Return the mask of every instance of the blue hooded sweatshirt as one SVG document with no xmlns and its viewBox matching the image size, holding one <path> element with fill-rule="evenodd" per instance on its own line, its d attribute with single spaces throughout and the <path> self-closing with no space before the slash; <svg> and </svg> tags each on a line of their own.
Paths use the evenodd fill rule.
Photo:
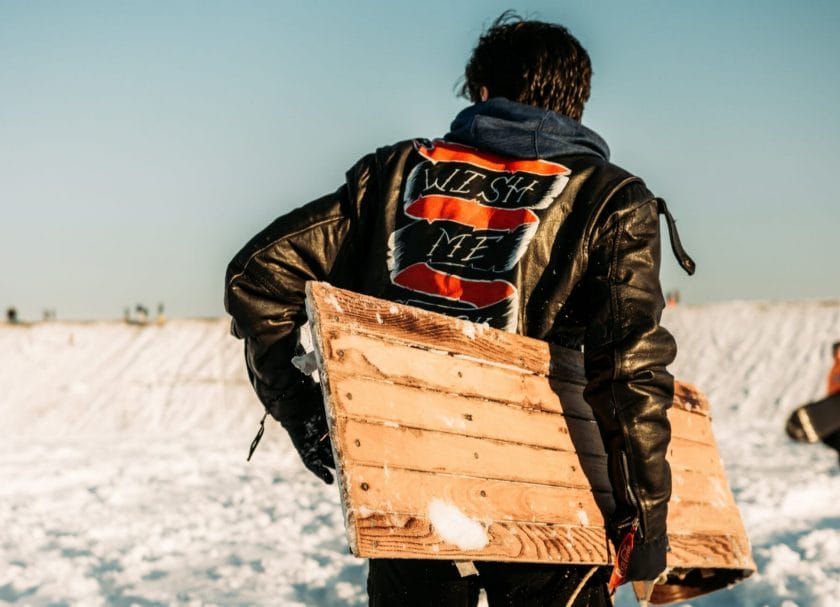
<svg viewBox="0 0 840 607">
<path fill-rule="evenodd" d="M 463 144 L 509 157 L 525 159 L 546 159 L 562 155 L 593 155 L 605 160 L 609 160 L 609 149 L 606 143 L 597 133 L 569 117 L 549 110 L 514 102 L 502 97 L 497 97 L 470 106 L 459 113 L 450 126 L 450 132 L 444 137 L 448 141 Z"/>
</svg>

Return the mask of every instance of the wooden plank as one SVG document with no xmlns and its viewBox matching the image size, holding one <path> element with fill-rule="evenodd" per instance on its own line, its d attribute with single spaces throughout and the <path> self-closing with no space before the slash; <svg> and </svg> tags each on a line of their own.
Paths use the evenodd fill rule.
<svg viewBox="0 0 840 607">
<path fill-rule="evenodd" d="M 675 391 L 673 405 L 676 409 L 680 409 L 693 412 L 705 416 L 709 416 L 709 403 L 705 396 L 693 385 L 679 380 L 675 380 Z"/>
<path fill-rule="evenodd" d="M 357 519 L 360 556 L 371 557 L 483 560 L 610 565 L 615 557 L 613 551 L 603 534 L 592 528 L 534 523 L 506 522 L 495 522 L 486 527 L 489 544 L 479 549 L 465 549 L 440 537 L 428 517 L 420 516 L 373 514 Z M 748 543 L 736 535 L 711 535 L 703 534 L 675 534 L 671 536 L 671 551 L 668 555 L 668 565 L 681 570 L 684 562 L 702 563 L 704 569 L 749 569 L 753 566 Z"/>
<path fill-rule="evenodd" d="M 755 565 L 752 559 L 750 546 L 745 534 L 741 533 L 735 533 L 719 535 L 697 534 L 669 533 L 669 540 L 671 548 L 667 561 L 670 566 L 680 569 L 686 569 L 685 563 L 691 563 L 691 568 L 712 569 L 716 568 L 725 569 L 742 569 L 746 572 L 755 571 Z"/>
<path fill-rule="evenodd" d="M 385 347 L 373 337 L 357 334 L 335 335 L 324 347 L 325 364 L 330 374 L 336 376 L 336 382 L 345 377 L 365 378 L 390 383 L 511 404 L 524 408 L 557 413 L 589 420 L 594 419 L 591 408 L 583 398 L 581 389 L 575 385 L 547 381 L 544 377 L 523 372 L 514 368 L 499 368 L 468 359 L 453 357 L 439 351 L 431 351 L 398 344 L 389 344 Z M 670 416 L 674 435 L 706 443 L 712 442 L 711 429 L 705 416 L 672 408 Z M 492 382 L 486 381 L 490 372 L 493 378 Z M 334 390 L 344 392 L 337 383 Z"/>
<path fill-rule="evenodd" d="M 368 333 L 376 335 L 378 340 L 407 344 L 450 353 L 469 351 L 478 352 L 483 360 L 506 366 L 513 366 L 537 375 L 549 376 L 571 383 L 585 385 L 582 353 L 550 345 L 543 341 L 487 328 L 483 326 L 419 309 L 390 302 L 383 306 L 382 300 L 314 282 L 307 285 L 311 300 L 324 301 L 324 313 L 319 317 L 320 330 L 327 334 L 335 328 L 341 332 Z M 677 381 L 675 388 L 674 406 L 702 413 L 708 411 L 708 401 L 694 386 Z"/>
<path fill-rule="evenodd" d="M 559 434 L 558 439 L 574 440 L 576 451 L 587 453 L 603 453 L 603 445 L 592 415 L 584 417 L 584 408 L 588 408 L 581 394 L 568 390 L 561 396 L 555 392 L 553 401 L 540 408 L 524 407 L 524 411 L 509 402 L 501 402 L 432 390 L 369 378 L 360 373 L 347 375 L 345 370 L 333 370 L 331 377 L 337 414 L 381 421 L 387 420 L 414 427 L 523 442 L 552 447 L 558 447 L 547 428 L 555 427 Z M 670 415 L 673 437 L 711 445 L 715 445 L 707 418 L 682 411 L 673 411 Z M 569 410 L 574 413 L 558 420 L 557 415 L 562 410 Z"/>
<path fill-rule="evenodd" d="M 567 525 L 576 522 L 583 527 L 605 527 L 603 511 L 611 508 L 612 500 L 610 493 L 604 492 L 598 495 L 587 489 L 568 489 L 561 492 L 550 486 L 521 482 L 503 481 L 429 472 L 370 466 L 355 466 L 349 488 L 350 498 L 356 514 L 385 513 L 412 514 L 426 512 L 433 499 L 456 504 L 464 515 L 484 521 L 536 522 Z M 668 524 L 684 533 L 727 534 L 741 521 L 734 503 L 727 503 L 716 508 L 714 517 L 708 516 L 708 504 L 704 502 L 685 502 L 670 510 Z"/>
<path fill-rule="evenodd" d="M 567 487 L 588 488 L 603 491 L 611 490 L 606 474 L 606 463 L 603 457 L 580 455 L 572 451 L 563 451 L 445 433 L 432 432 L 419 429 L 364 422 L 340 417 L 335 420 L 335 439 L 344 446 L 342 454 L 345 464 L 387 465 L 394 468 L 416 469 L 420 466 L 429 471 L 503 480 L 514 480 Z"/>
<path fill-rule="evenodd" d="M 670 505 L 671 510 L 681 507 L 681 503 L 702 502 L 714 507 L 724 507 L 735 503 L 725 476 L 719 473 L 713 474 L 703 470 L 688 470 L 672 467 L 672 495 Z"/>
<path fill-rule="evenodd" d="M 453 352 L 475 351 L 480 353 L 481 357 L 489 362 L 515 366 L 537 374 L 548 375 L 550 370 L 550 358 L 548 344 L 542 341 L 523 337 L 415 308 L 394 303 L 382 304 L 382 300 L 331 287 L 323 283 L 307 283 L 311 300 L 324 301 L 323 312 L 320 318 L 321 329 L 326 333 L 335 328 L 357 332 L 365 330 L 395 340 Z M 571 360 L 570 367 L 582 378 L 577 360 Z"/>
<path fill-rule="evenodd" d="M 432 499 L 440 499 L 457 504 L 466 516 L 488 520 L 506 520 L 520 522 L 536 522 L 565 523 L 578 520 L 581 525 L 604 527 L 603 516 L 592 491 L 588 488 L 574 489 L 558 492 L 554 486 L 444 474 L 435 474 L 419 471 L 361 465 L 354 467 L 350 491 L 351 499 L 357 512 L 392 512 L 406 514 L 424 512 Z M 611 492 L 603 492 L 599 499 L 611 501 Z"/>
<path fill-rule="evenodd" d="M 520 408 L 509 404 L 372 380 L 358 376 L 344 376 L 334 372 L 331 377 L 335 387 L 334 400 L 336 415 L 352 417 L 363 420 L 395 423 L 401 426 L 533 445 L 597 455 L 605 455 L 599 432 L 594 420 L 584 420 L 531 408 Z"/>
<path fill-rule="evenodd" d="M 606 459 L 590 406 L 583 400 L 582 356 L 544 343 L 412 308 L 344 292 L 324 285 L 308 285 L 308 305 L 333 441 L 339 462 L 338 473 L 349 538 L 354 553 L 363 556 L 509 560 L 609 564 L 613 555 L 606 539 L 603 513 L 611 510 L 612 495 L 606 472 Z M 724 586 L 754 571 L 748 543 L 711 430 L 708 402 L 695 386 L 677 381 L 669 419 L 673 430 L 668 456 L 672 469 L 672 497 L 669 507 L 670 565 L 689 576 L 658 587 L 656 596 L 680 600 Z M 457 508 L 457 513 L 476 527 L 481 545 L 459 546 L 435 516 L 432 505 L 442 503 Z"/>
<path fill-rule="evenodd" d="M 390 424 L 381 424 L 340 417 L 335 420 L 335 436 L 341 446 L 341 456 L 347 464 L 382 465 L 386 463 L 390 468 L 415 469 L 421 466 L 428 471 L 501 480 L 510 480 L 565 487 L 611 491 L 606 469 L 605 457 L 583 455 L 573 452 L 448 433 L 440 433 Z M 718 507 L 730 505 L 733 501 L 725 478 L 720 470 L 707 470 L 699 465 L 692 469 L 684 460 L 672 462 L 673 503 L 705 501 Z"/>
<path fill-rule="evenodd" d="M 500 367 L 438 353 L 423 349 L 389 344 L 386 349 L 374 338 L 359 334 L 337 335 L 325 345 L 325 367 L 331 372 L 389 381 L 403 385 L 421 387 L 440 391 L 516 404 L 521 407 L 564 412 L 556 394 L 543 376 L 523 372 L 514 368 Z M 581 414 L 591 417 L 591 412 L 587 405 Z M 489 375 L 494 379 L 488 383 Z"/>
<path fill-rule="evenodd" d="M 445 540 L 438 535 L 427 517 L 377 514 L 355 520 L 359 531 L 359 544 L 360 556 L 380 555 L 395 558 L 424 558 L 484 560 L 589 564 L 606 564 L 610 562 L 610 549 L 602 530 L 578 526 L 553 525 L 509 522 L 494 522 L 487 527 L 488 544 L 480 549 L 465 549 Z"/>
</svg>

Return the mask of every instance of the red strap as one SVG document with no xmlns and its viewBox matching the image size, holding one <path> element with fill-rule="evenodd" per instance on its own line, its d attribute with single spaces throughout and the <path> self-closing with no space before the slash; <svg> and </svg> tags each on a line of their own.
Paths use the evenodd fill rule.
<svg viewBox="0 0 840 607">
<path fill-rule="evenodd" d="M 627 575 L 631 553 L 633 552 L 636 529 L 635 524 L 623 539 L 617 551 L 614 565 L 608 585 L 608 589 L 611 594 L 621 585 L 627 581 Z"/>
</svg>

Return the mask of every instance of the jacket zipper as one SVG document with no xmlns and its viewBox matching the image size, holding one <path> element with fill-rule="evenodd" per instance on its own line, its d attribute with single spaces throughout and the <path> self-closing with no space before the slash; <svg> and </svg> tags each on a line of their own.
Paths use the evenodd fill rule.
<svg viewBox="0 0 840 607">
<path fill-rule="evenodd" d="M 629 466 L 626 453 L 622 449 L 621 454 L 621 461 L 624 484 L 624 488 L 629 500 L 637 512 L 631 524 L 637 529 L 639 539 L 643 541 L 644 535 L 643 525 L 641 524 L 643 517 L 639 499 L 633 490 L 630 480 Z"/>
</svg>

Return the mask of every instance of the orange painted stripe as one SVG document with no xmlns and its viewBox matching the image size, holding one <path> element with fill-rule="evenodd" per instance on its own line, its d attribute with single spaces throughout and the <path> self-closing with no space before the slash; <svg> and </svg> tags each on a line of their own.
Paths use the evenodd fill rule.
<svg viewBox="0 0 840 607">
<path fill-rule="evenodd" d="M 420 196 L 405 208 L 406 214 L 415 219 L 424 219 L 430 222 L 437 220 L 447 220 L 478 229 L 504 230 L 511 231 L 523 225 L 537 223 L 539 218 L 530 209 L 507 209 L 487 206 L 475 201 L 439 195 Z"/>
<path fill-rule="evenodd" d="M 435 270 L 425 263 L 415 263 L 398 273 L 393 280 L 398 285 L 408 289 L 428 294 L 440 296 L 453 300 L 466 302 L 480 308 L 500 302 L 515 294 L 516 290 L 512 284 L 503 280 L 480 281 L 463 278 Z"/>
</svg>

